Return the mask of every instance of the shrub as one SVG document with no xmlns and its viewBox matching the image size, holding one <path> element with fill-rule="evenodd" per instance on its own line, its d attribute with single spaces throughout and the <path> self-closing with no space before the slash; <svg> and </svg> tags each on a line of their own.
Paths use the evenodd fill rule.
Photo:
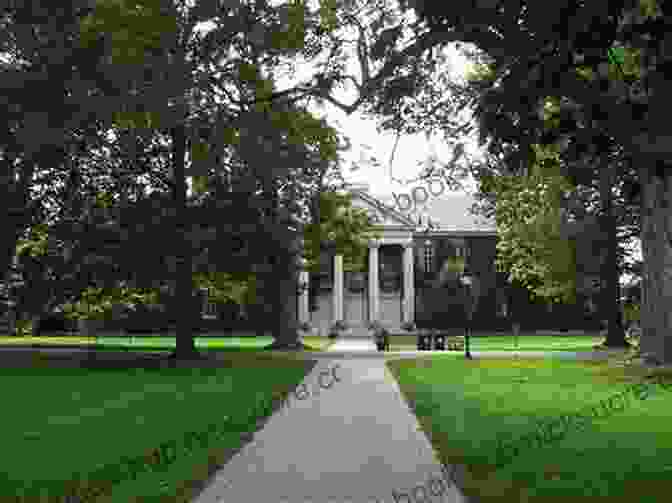
<svg viewBox="0 0 672 503">
<path fill-rule="evenodd" d="M 339 336 L 341 331 L 346 330 L 347 328 L 347 324 L 342 320 L 337 320 L 331 327 L 329 331 L 328 337 L 333 338 L 335 338 Z"/>
<path fill-rule="evenodd" d="M 369 322 L 368 327 L 369 329 L 374 331 L 374 332 L 378 331 L 383 328 L 382 324 L 378 321 L 372 321 L 374 322 Z"/>
<path fill-rule="evenodd" d="M 344 320 L 338 320 L 333 324 L 332 329 L 339 331 L 342 331 L 347 329 L 348 327 Z"/>
<path fill-rule="evenodd" d="M 640 304 L 632 303 L 626 303 L 623 307 L 623 320 L 625 323 L 638 322 L 640 321 L 640 314 L 641 308 Z"/>
</svg>

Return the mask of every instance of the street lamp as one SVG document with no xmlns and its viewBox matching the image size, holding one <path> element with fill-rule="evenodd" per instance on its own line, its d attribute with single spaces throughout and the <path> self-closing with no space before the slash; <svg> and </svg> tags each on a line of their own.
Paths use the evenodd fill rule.
<svg viewBox="0 0 672 503">
<path fill-rule="evenodd" d="M 472 289 L 473 279 L 470 273 L 465 269 L 460 276 L 460 282 L 466 290 L 465 303 L 465 309 L 467 316 L 467 324 L 465 328 L 465 357 L 468 359 L 472 359 L 469 347 L 469 337 L 471 329 L 471 324 L 473 312 L 474 300 Z"/>
</svg>

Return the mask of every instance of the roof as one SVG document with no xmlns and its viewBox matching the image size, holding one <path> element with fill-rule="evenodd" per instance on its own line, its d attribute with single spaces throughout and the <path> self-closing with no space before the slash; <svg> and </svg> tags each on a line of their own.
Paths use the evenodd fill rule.
<svg viewBox="0 0 672 503">
<path fill-rule="evenodd" d="M 392 204 L 387 204 L 379 198 L 377 198 L 366 191 L 353 190 L 353 193 L 357 193 L 362 200 L 372 205 L 384 213 L 399 221 L 400 225 L 406 225 L 413 226 L 414 222 L 408 215 L 398 210 Z"/>
<path fill-rule="evenodd" d="M 472 195 L 466 194 L 449 193 L 437 196 L 411 211 L 404 213 L 417 222 L 419 214 L 423 216 L 423 222 L 427 215 L 433 223 L 438 226 L 438 231 L 453 232 L 485 232 L 489 233 L 496 232 L 496 226 L 494 220 L 472 214 L 470 210 L 476 200 Z M 395 201 L 392 195 L 377 198 L 390 206 L 395 206 Z"/>
</svg>

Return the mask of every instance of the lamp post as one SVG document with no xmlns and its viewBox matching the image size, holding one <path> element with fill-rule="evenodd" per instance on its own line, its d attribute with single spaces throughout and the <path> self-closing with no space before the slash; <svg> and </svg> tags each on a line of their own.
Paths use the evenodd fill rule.
<svg viewBox="0 0 672 503">
<path fill-rule="evenodd" d="M 471 323 L 473 312 L 473 305 L 474 301 L 472 293 L 472 287 L 473 279 L 470 273 L 465 270 L 460 276 L 460 282 L 465 288 L 467 293 L 465 297 L 465 309 L 467 316 L 467 324 L 465 328 L 465 357 L 468 359 L 472 359 L 469 347 L 469 338 L 471 327 Z"/>
</svg>

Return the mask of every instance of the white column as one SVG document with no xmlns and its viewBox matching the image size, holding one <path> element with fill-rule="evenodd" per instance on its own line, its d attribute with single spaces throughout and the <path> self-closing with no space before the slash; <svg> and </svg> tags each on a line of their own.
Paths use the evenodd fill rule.
<svg viewBox="0 0 672 503">
<path fill-rule="evenodd" d="M 404 308 L 404 322 L 414 322 L 414 307 L 415 302 L 414 293 L 414 264 L 413 241 L 404 244 Z"/>
<path fill-rule="evenodd" d="M 333 314 L 334 318 L 333 321 L 343 320 L 343 255 L 334 255 L 334 288 L 332 297 L 333 303 Z"/>
<path fill-rule="evenodd" d="M 379 311 L 379 299 L 378 260 L 378 251 L 379 243 L 376 241 L 370 241 L 369 246 L 369 322 L 378 321 Z"/>
<path fill-rule="evenodd" d="M 297 247 L 299 254 L 297 257 L 300 268 L 298 278 L 298 284 L 301 289 L 297 301 L 297 319 L 299 323 L 310 323 L 309 300 L 309 291 L 308 289 L 310 280 L 308 271 L 306 270 L 307 262 L 303 254 L 305 243 L 303 238 L 299 237 L 297 240 Z"/>
<path fill-rule="evenodd" d="M 307 323 L 310 321 L 309 306 L 309 293 L 308 289 L 309 281 L 309 275 L 308 271 L 302 270 L 299 274 L 299 284 L 302 289 L 299 295 L 299 299 L 298 318 L 299 323 Z"/>
</svg>

